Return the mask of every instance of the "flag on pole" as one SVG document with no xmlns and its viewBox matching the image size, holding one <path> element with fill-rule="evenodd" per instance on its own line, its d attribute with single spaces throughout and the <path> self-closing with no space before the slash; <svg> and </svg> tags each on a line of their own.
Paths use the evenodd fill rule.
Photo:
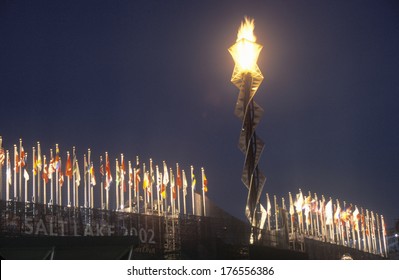
<svg viewBox="0 0 399 280">
<path fill-rule="evenodd" d="M 129 163 L 129 184 L 128 182 L 129 186 L 129 189 L 132 189 L 134 182 L 134 175 L 132 167 L 130 163 L 130 160 Z"/>
<path fill-rule="evenodd" d="M 0 148 L 0 165 L 3 166 L 4 166 L 5 158 L 5 153 L 3 148 L 1 146 Z"/>
<path fill-rule="evenodd" d="M 20 167 L 24 167 L 26 164 L 26 152 L 25 154 L 24 149 L 22 145 L 21 144 L 20 153 L 20 164 L 19 162 Z"/>
<path fill-rule="evenodd" d="M 137 155 L 136 160 L 135 177 L 136 188 L 136 192 L 140 191 L 139 190 L 139 185 L 141 181 L 140 173 L 141 173 L 140 165 L 139 164 L 139 159 Z"/>
<path fill-rule="evenodd" d="M 179 166 L 177 163 L 177 168 L 176 183 L 178 188 L 181 189 L 182 187 L 182 182 L 180 172 L 181 174 Z"/>
<path fill-rule="evenodd" d="M 60 153 L 59 150 L 58 144 L 56 144 L 56 154 L 55 158 L 54 165 L 56 171 L 60 171 L 59 170 L 61 166 L 60 158 L 59 153 Z"/>
<path fill-rule="evenodd" d="M 182 170 L 182 174 L 183 180 L 182 185 L 183 183 L 183 195 L 186 196 L 187 194 L 187 187 L 188 185 L 186 177 L 185 172 L 186 171 Z"/>
<path fill-rule="evenodd" d="M 36 163 L 38 171 L 42 171 L 42 165 L 41 154 L 41 150 L 39 142 L 38 141 L 37 157 Z"/>
<path fill-rule="evenodd" d="M 59 186 L 62 187 L 64 182 L 64 177 L 63 173 L 61 169 L 61 164 L 59 167 L 60 172 L 59 170 L 60 177 L 59 175 Z"/>
<path fill-rule="evenodd" d="M 123 185 L 122 187 L 121 185 L 121 190 L 122 188 L 125 193 L 126 191 L 126 186 L 125 177 L 126 171 L 124 158 L 122 153 L 121 158 L 121 164 L 120 171 L 121 181 Z"/>
<path fill-rule="evenodd" d="M 101 177 L 101 182 L 103 182 L 103 179 L 105 174 L 104 169 L 104 165 L 102 156 L 100 156 L 100 172 L 99 170 Z"/>
<path fill-rule="evenodd" d="M 203 185 L 203 189 L 205 193 L 206 192 L 208 191 L 208 182 L 204 171 L 203 174 L 203 183 L 202 181 Z"/>
<path fill-rule="evenodd" d="M 300 189 L 300 192 L 296 195 L 296 199 L 295 206 L 297 212 L 301 212 L 302 213 L 304 202 L 303 195 Z"/>
<path fill-rule="evenodd" d="M 116 187 L 118 187 L 121 180 L 121 173 L 120 168 L 118 164 L 116 164 Z"/>
<path fill-rule="evenodd" d="M 340 220 L 340 216 L 341 210 L 340 205 L 338 200 L 337 202 L 337 206 L 334 216 L 334 220 L 335 224 L 338 224 Z"/>
<path fill-rule="evenodd" d="M 106 174 L 106 181 L 105 188 L 108 189 L 109 189 L 110 185 L 112 181 L 112 176 L 110 168 L 110 164 L 108 156 L 108 153 L 106 153 L 106 164 L 105 168 Z"/>
<path fill-rule="evenodd" d="M 16 173 L 19 173 L 20 165 L 19 156 L 16 146 L 13 147 L 15 147 L 14 156 L 14 169 Z"/>
<path fill-rule="evenodd" d="M 195 190 L 196 184 L 196 179 L 194 174 L 192 171 L 191 176 L 191 183 L 192 181 L 191 186 L 192 190 Z"/>
<path fill-rule="evenodd" d="M 68 178 L 71 178 L 72 176 L 72 165 L 71 161 L 70 154 L 68 153 L 66 165 L 65 174 Z"/>
<path fill-rule="evenodd" d="M 26 169 L 24 169 L 24 178 L 27 182 L 29 179 L 29 175 Z"/>
<path fill-rule="evenodd" d="M 163 175 L 163 179 L 161 189 L 161 194 L 163 198 L 166 198 L 166 189 L 167 185 L 169 182 L 169 178 L 167 166 L 165 160 L 163 163 L 164 170 Z"/>
<path fill-rule="evenodd" d="M 148 171 L 146 172 L 145 172 L 144 176 L 143 185 L 143 189 L 146 190 L 148 188 L 149 184 L 149 175 Z"/>
<path fill-rule="evenodd" d="M 175 180 L 174 175 L 172 171 L 172 167 L 171 169 L 170 172 L 171 170 L 170 186 L 172 190 L 172 197 L 175 201 L 176 197 L 176 191 Z"/>
<path fill-rule="evenodd" d="M 81 179 L 80 174 L 79 166 L 78 164 L 78 160 L 76 159 L 76 155 L 74 155 L 74 163 L 73 172 L 75 175 L 75 181 L 76 187 L 79 187 Z"/>
<path fill-rule="evenodd" d="M 44 157 L 44 162 L 42 175 L 42 179 L 44 179 L 45 183 L 48 183 L 49 178 L 48 173 L 48 166 L 46 161 L 46 157 Z"/>
<path fill-rule="evenodd" d="M 93 163 L 91 163 L 90 170 L 90 174 L 91 182 L 92 186 L 95 186 L 96 184 L 95 174 L 94 167 Z"/>
</svg>

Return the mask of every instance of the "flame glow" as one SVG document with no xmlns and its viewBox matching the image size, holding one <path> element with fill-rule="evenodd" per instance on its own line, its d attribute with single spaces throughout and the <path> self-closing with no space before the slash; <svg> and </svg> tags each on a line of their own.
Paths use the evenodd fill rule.
<svg viewBox="0 0 399 280">
<path fill-rule="evenodd" d="M 256 43 L 256 38 L 253 32 L 255 27 L 253 19 L 245 18 L 245 21 L 241 23 L 241 27 L 238 31 L 236 43 L 229 50 L 234 59 L 236 66 L 240 68 L 240 72 L 252 72 L 256 71 L 257 67 L 257 60 L 260 52 L 262 48 L 262 46 Z"/>
</svg>

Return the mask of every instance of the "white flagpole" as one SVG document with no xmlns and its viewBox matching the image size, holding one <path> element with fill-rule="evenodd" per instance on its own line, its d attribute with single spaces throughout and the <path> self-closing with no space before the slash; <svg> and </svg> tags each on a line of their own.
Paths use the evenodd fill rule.
<svg viewBox="0 0 399 280">
<path fill-rule="evenodd" d="M 38 146 L 37 153 L 37 162 L 38 160 L 37 169 L 37 176 L 38 174 L 37 183 L 37 194 L 38 194 L 37 198 L 37 202 L 40 203 L 42 202 L 41 197 L 41 185 L 40 172 L 43 167 L 43 163 L 41 161 L 41 153 L 40 144 L 41 143 L 37 142 L 37 148 Z"/>
<path fill-rule="evenodd" d="M 116 184 L 115 192 L 116 194 L 116 210 L 118 211 L 120 207 L 119 202 L 119 189 L 117 189 L 121 186 L 119 186 L 120 182 L 120 176 L 118 179 L 118 170 L 119 168 L 118 159 L 116 159 L 116 174 L 115 172 L 116 176 L 115 178 Z M 119 178 L 119 182 L 118 180 Z M 120 174 L 120 171 L 119 172 Z"/>
<path fill-rule="evenodd" d="M 124 211 L 124 206 L 125 202 L 124 201 L 124 187 L 125 181 L 124 158 L 123 154 L 121 154 L 121 165 L 120 169 L 121 181 L 120 187 L 121 201 L 121 210 Z"/>
<path fill-rule="evenodd" d="M 129 171 L 129 189 L 128 187 L 129 191 L 129 211 L 132 212 L 132 198 L 131 194 L 132 194 L 131 192 L 132 184 L 130 176 L 131 176 L 131 169 L 132 171 L 131 161 L 128 161 Z M 134 177 L 134 173 L 133 176 Z M 134 180 L 134 178 L 132 179 Z"/>
<path fill-rule="evenodd" d="M 274 195 L 274 199 L 275 211 L 275 218 L 276 230 L 277 232 L 279 228 L 278 225 L 278 207 L 276 195 Z"/>
<path fill-rule="evenodd" d="M 73 150 L 72 167 L 72 174 L 73 182 L 72 180 L 73 197 L 73 206 L 76 207 L 77 207 L 76 201 L 77 203 L 76 194 L 76 182 L 75 167 L 76 161 L 75 163 L 76 157 L 75 152 L 75 148 L 73 145 Z"/>
<path fill-rule="evenodd" d="M 171 167 L 169 171 L 170 187 L 170 200 L 171 210 L 171 214 L 174 215 L 174 205 L 173 194 L 174 182 L 172 169 Z"/>
<path fill-rule="evenodd" d="M 46 181 L 43 177 L 43 184 L 44 188 L 43 193 L 43 204 L 46 205 L 47 203 L 47 186 Z M 44 162 L 43 168 L 45 168 L 46 166 L 46 157 L 44 154 L 43 158 Z M 47 177 L 48 179 L 48 168 L 47 166 Z"/>
<path fill-rule="evenodd" d="M 143 161 L 143 184 L 142 182 L 143 190 L 144 206 L 144 212 L 146 215 L 147 211 L 147 189 L 144 189 L 144 183 L 146 179 L 146 171 L 145 164 Z M 146 187 L 148 188 L 148 184 Z"/>
<path fill-rule="evenodd" d="M 372 228 L 373 246 L 373 253 L 376 254 L 377 252 L 377 244 L 375 230 L 375 220 L 373 211 L 371 211 Z"/>
<path fill-rule="evenodd" d="M 100 156 L 100 162 L 101 166 L 100 167 L 100 171 L 101 171 L 101 169 L 104 174 L 101 174 L 101 172 L 100 172 L 101 178 L 100 191 L 100 196 L 101 202 L 100 206 L 101 210 L 104 210 L 104 196 L 103 192 L 104 184 L 104 176 L 106 173 L 103 158 L 102 160 L 102 156 Z"/>
<path fill-rule="evenodd" d="M 23 198 L 21 193 L 21 202 L 25 201 L 25 203 L 28 202 L 28 197 L 27 182 L 25 174 L 26 169 L 25 167 L 23 173 L 24 171 L 24 198 Z M 21 174 L 22 172 L 22 166 L 21 168 Z M 27 157 L 27 153 L 25 153 L 26 155 Z M 27 164 L 26 162 L 25 164 Z"/>
<path fill-rule="evenodd" d="M 16 172 L 18 167 L 17 156 L 17 147 L 15 143 L 14 146 L 14 200 L 17 200 L 17 179 Z"/>
<path fill-rule="evenodd" d="M 194 168 L 191 164 L 191 180 L 192 184 L 191 185 L 192 201 L 192 211 L 194 216 L 195 214 L 195 206 L 194 193 L 194 189 L 195 185 L 193 184 L 195 179 L 193 171 Z"/>
<path fill-rule="evenodd" d="M 91 176 L 90 172 L 91 156 L 91 151 L 89 147 L 88 152 L 87 169 L 85 172 L 87 172 L 87 179 L 88 177 L 87 186 L 87 207 L 91 207 Z"/>
<path fill-rule="evenodd" d="M 36 194 L 35 181 L 35 151 L 35 147 L 32 147 L 32 176 L 33 174 L 32 183 L 32 202 L 35 203 L 36 203 L 36 197 L 35 199 Z M 37 171 L 37 165 L 36 167 L 36 173 Z"/>
<path fill-rule="evenodd" d="M 382 248 L 381 235 L 380 230 L 380 226 L 379 217 L 377 213 L 375 215 L 377 225 L 377 229 L 378 241 L 379 249 L 378 251 L 380 255 L 383 255 Z"/>
<path fill-rule="evenodd" d="M 293 214 L 292 211 L 291 207 L 293 207 L 293 201 L 292 197 L 291 192 L 289 192 L 289 196 L 290 210 L 290 219 L 291 231 L 291 235 L 293 235 L 294 227 L 293 218 L 294 218 L 293 216 L 295 212 Z"/>
<path fill-rule="evenodd" d="M 86 175 L 87 171 L 87 163 L 86 154 L 84 154 L 84 162 L 83 166 L 84 180 L 84 203 L 83 205 L 85 208 L 88 207 L 87 204 L 87 173 Z"/>
<path fill-rule="evenodd" d="M 68 191 L 67 198 L 68 202 L 67 203 L 67 207 L 71 207 L 70 192 L 70 176 L 66 176 L 67 178 L 67 193 Z M 68 162 L 68 158 L 70 163 L 71 162 L 70 159 L 70 154 L 68 150 L 67 152 L 67 164 Z M 73 166 L 72 169 L 73 171 Z M 65 175 L 67 175 L 66 173 Z"/>
<path fill-rule="evenodd" d="M 383 238 L 384 251 L 384 255 L 387 259 L 388 258 L 388 254 L 386 240 L 386 234 L 385 225 L 384 218 L 381 214 L 381 222 L 382 226 Z"/>
<path fill-rule="evenodd" d="M 22 156 L 21 150 L 22 152 L 22 139 L 20 139 L 20 147 L 19 152 L 20 150 L 19 165 L 19 191 L 17 196 L 18 198 L 17 200 L 21 202 L 22 200 Z"/>
<path fill-rule="evenodd" d="M 205 193 L 204 180 L 205 178 L 204 173 L 204 169 L 203 167 L 201 168 L 202 174 L 202 186 L 203 202 L 203 213 L 205 217 L 206 215 L 206 205 L 205 200 L 206 202 Z"/>
<path fill-rule="evenodd" d="M 266 203 L 267 215 L 268 231 L 272 230 L 271 229 L 271 221 L 270 223 L 271 210 L 269 206 L 270 204 L 270 200 L 269 195 L 270 194 L 266 193 Z"/>
<path fill-rule="evenodd" d="M 2 151 L 3 160 L 3 164 L 0 163 L 0 200 L 3 200 L 3 175 L 2 177 L 3 173 L 3 166 L 5 158 L 4 159 L 5 155 L 4 150 L 2 147 L 2 138 L 0 135 L 0 148 Z"/>
<path fill-rule="evenodd" d="M 158 214 L 160 217 L 160 198 L 159 194 L 161 186 L 161 181 L 159 172 L 159 168 L 157 164 L 156 166 L 156 170 L 157 184 L 157 204 Z"/>
<path fill-rule="evenodd" d="M 150 186 L 151 194 L 151 201 L 150 199 L 151 205 L 151 213 L 153 214 L 154 209 L 153 200 L 153 194 L 154 188 L 153 190 L 154 178 L 153 163 L 151 157 L 150 160 L 150 174 L 149 174 L 151 182 Z"/>
<path fill-rule="evenodd" d="M 178 211 L 179 215 L 181 213 L 180 200 L 180 190 L 182 182 L 182 180 L 179 168 L 179 164 L 177 163 L 176 162 L 176 167 L 177 171 L 175 172 L 179 173 L 177 175 L 176 181 L 178 177 L 180 180 L 177 185 L 177 195 L 178 207 Z"/>
<path fill-rule="evenodd" d="M 185 172 L 186 171 L 182 170 L 182 175 L 183 179 L 182 177 L 183 183 L 183 203 L 184 211 L 184 215 L 186 215 L 186 203 L 187 187 L 187 181 L 186 177 Z"/>
<path fill-rule="evenodd" d="M 6 201 L 9 201 L 10 199 L 10 189 L 9 178 L 11 175 L 11 169 L 9 156 L 9 152 L 7 149 L 6 154 L 6 165 L 7 163 L 6 170 L 7 175 L 6 178 Z"/>
<path fill-rule="evenodd" d="M 110 182 L 108 180 L 108 176 L 107 172 L 108 173 L 107 169 L 109 158 L 108 159 L 108 154 L 109 153 L 105 152 L 105 169 L 106 183 L 107 187 L 106 185 L 106 210 L 110 209 L 109 208 L 109 196 Z"/>
<path fill-rule="evenodd" d="M 367 252 L 367 245 L 365 231 L 365 227 L 366 219 L 364 213 L 363 208 L 361 208 L 361 223 L 362 229 L 361 227 L 362 232 L 363 246 L 363 251 Z"/>
<path fill-rule="evenodd" d="M 54 201 L 53 184 L 53 175 L 52 173 L 54 172 L 51 172 L 47 173 L 51 176 L 51 180 L 50 185 L 51 189 L 50 194 L 50 204 L 53 205 L 54 205 Z M 50 151 L 51 158 L 54 162 L 53 152 L 51 148 Z M 54 164 L 50 161 L 49 166 Z M 54 166 L 53 166 L 51 170 L 53 170 Z"/>
<path fill-rule="evenodd" d="M 58 159 L 55 158 L 56 168 L 55 167 L 56 179 L 56 194 L 55 205 L 60 205 L 61 203 L 59 201 L 59 168 L 58 161 L 56 161 Z M 57 157 L 59 150 L 58 144 L 56 144 L 56 157 Z"/>
<path fill-rule="evenodd" d="M 135 179 L 135 188 L 137 192 L 137 197 L 136 195 L 137 203 L 137 213 L 139 213 L 140 207 L 140 189 L 139 182 L 137 182 L 136 177 L 137 176 L 141 176 L 138 174 L 136 174 L 136 172 L 139 172 L 139 170 L 136 170 L 134 181 Z M 138 168 L 139 166 L 139 158 L 140 157 L 136 156 L 136 164 Z"/>
<path fill-rule="evenodd" d="M 94 206 L 94 186 L 92 182 L 92 176 L 95 176 L 94 171 L 94 167 L 93 162 L 91 162 L 90 169 L 90 180 L 89 184 L 90 188 L 90 206 L 93 210 Z M 91 171 L 93 167 L 93 174 L 91 174 Z"/>
</svg>

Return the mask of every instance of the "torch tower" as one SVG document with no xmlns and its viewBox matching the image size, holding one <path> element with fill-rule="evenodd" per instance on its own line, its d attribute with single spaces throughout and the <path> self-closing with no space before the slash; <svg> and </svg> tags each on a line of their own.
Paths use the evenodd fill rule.
<svg viewBox="0 0 399 280">
<path fill-rule="evenodd" d="M 260 228 L 262 222 L 262 218 L 259 214 L 263 208 L 260 204 L 260 198 L 266 178 L 261 172 L 258 167 L 259 158 L 264 148 L 264 143 L 257 135 L 255 130 L 264 111 L 253 99 L 263 79 L 263 76 L 257 64 L 257 60 L 262 46 L 256 43 L 256 38 L 253 33 L 254 27 L 254 20 L 245 18 L 238 32 L 236 43 L 228 49 L 234 60 L 235 65 L 231 81 L 239 90 L 238 98 L 235 109 L 235 115 L 242 120 L 242 127 L 239 139 L 239 148 L 245 155 L 245 160 L 242 175 L 242 181 L 248 189 L 247 203 L 245 213 L 249 221 L 254 228 Z M 258 236 L 254 233 L 254 237 Z"/>
</svg>

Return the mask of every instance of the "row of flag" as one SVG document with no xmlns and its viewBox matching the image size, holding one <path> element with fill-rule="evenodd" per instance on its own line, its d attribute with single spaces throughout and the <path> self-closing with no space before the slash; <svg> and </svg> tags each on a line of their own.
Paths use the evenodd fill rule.
<svg viewBox="0 0 399 280">
<path fill-rule="evenodd" d="M 300 189 L 294 199 L 290 192 L 288 196 L 289 201 L 287 208 L 285 198 L 281 198 L 281 205 L 277 200 L 276 196 L 274 196 L 274 216 L 269 195 L 266 193 L 266 209 L 262 208 L 261 228 L 273 229 L 277 230 L 283 226 L 282 220 L 283 214 L 287 215 L 288 227 L 291 238 L 294 239 L 300 235 L 358 249 L 367 252 L 387 256 L 386 237 L 386 228 L 383 216 L 353 204 L 342 201 L 342 204 L 337 198 L 334 202 L 330 197 L 327 201 L 323 195 L 319 199 L 317 193 L 304 195 Z M 275 223 L 271 225 L 272 217 Z"/>
<path fill-rule="evenodd" d="M 32 149 L 30 164 L 28 164 L 28 155 L 25 151 L 20 138 L 19 147 L 15 144 L 12 153 L 2 147 L 2 140 L 0 136 L 0 185 L 3 186 L 2 177 L 2 168 L 6 165 L 6 200 L 11 200 L 41 203 L 53 205 L 63 205 L 63 186 L 67 183 L 67 207 L 79 207 L 80 186 L 83 185 L 83 206 L 94 208 L 95 202 L 94 192 L 98 179 L 100 183 L 100 209 L 110 209 L 110 192 L 115 193 L 115 209 L 133 212 L 148 211 L 163 214 L 169 211 L 174 214 L 181 213 L 188 214 L 186 200 L 189 185 L 185 171 L 177 163 L 175 169 L 169 168 L 164 160 L 161 166 L 154 165 L 151 158 L 148 164 L 144 163 L 140 164 L 138 155 L 133 162 L 126 159 L 123 154 L 115 160 L 115 164 L 111 164 L 109 156 L 107 152 L 99 158 L 98 166 L 93 163 L 90 148 L 83 157 L 83 167 L 81 172 L 81 163 L 78 159 L 75 148 L 70 152 L 66 151 L 66 157 L 62 158 L 58 144 L 55 145 L 55 152 L 51 148 L 48 156 L 42 154 L 40 143 Z M 192 203 L 191 210 L 195 215 L 194 192 L 200 191 L 195 189 L 197 183 L 193 165 L 190 169 Z M 203 204 L 205 204 L 205 194 L 208 190 L 208 182 L 203 168 L 201 168 Z M 28 181 L 32 182 L 28 188 Z M 111 166 L 115 167 L 112 172 Z M 48 188 L 50 196 L 48 197 Z"/>
</svg>

